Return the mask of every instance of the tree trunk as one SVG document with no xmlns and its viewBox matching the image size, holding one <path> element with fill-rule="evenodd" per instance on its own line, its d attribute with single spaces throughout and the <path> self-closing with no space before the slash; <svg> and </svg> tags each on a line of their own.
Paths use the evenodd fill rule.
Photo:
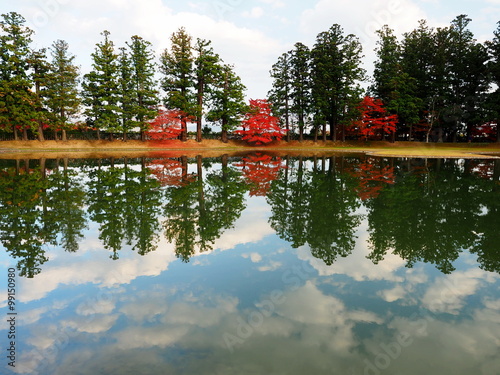
<svg viewBox="0 0 500 375">
<path fill-rule="evenodd" d="M 228 141 L 228 137 L 227 130 L 223 129 L 221 133 L 221 139 L 223 143 L 227 143 Z"/>
<path fill-rule="evenodd" d="M 181 119 L 181 125 L 182 129 L 181 136 L 181 140 L 182 142 L 186 142 L 187 140 L 187 121 L 186 117 L 183 116 Z"/>
<path fill-rule="evenodd" d="M 96 131 L 97 131 L 97 140 L 101 140 L 100 131 L 100 130 L 98 127 Z"/>
<path fill-rule="evenodd" d="M 28 139 L 28 135 L 26 127 L 25 129 L 24 127 L 22 132 L 23 136 L 23 141 L 27 141 Z"/>
<path fill-rule="evenodd" d="M 62 129 L 62 141 L 67 141 L 67 134 L 65 129 Z"/>
<path fill-rule="evenodd" d="M 41 122 L 42 121 L 38 121 L 38 140 L 41 142 L 45 141 L 43 130 L 43 126 Z"/>
<path fill-rule="evenodd" d="M 17 129 L 15 125 L 13 125 L 13 129 L 14 139 L 15 141 L 19 140 Z"/>
</svg>

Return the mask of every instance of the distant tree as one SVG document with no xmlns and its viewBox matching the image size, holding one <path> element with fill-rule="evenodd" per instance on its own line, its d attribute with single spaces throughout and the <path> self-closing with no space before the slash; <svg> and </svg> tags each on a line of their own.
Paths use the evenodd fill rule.
<svg viewBox="0 0 500 375">
<path fill-rule="evenodd" d="M 33 78 L 37 100 L 36 101 L 38 105 L 36 109 L 37 112 L 36 117 L 36 121 L 38 124 L 37 132 L 39 141 L 45 141 L 44 132 L 44 128 L 48 126 L 48 110 L 44 105 L 46 88 L 50 70 L 51 70 L 51 65 L 47 60 L 46 48 L 41 49 L 32 51 L 32 52 L 29 58 L 29 63 L 33 71 L 32 80 Z"/>
<path fill-rule="evenodd" d="M 287 132 L 280 128 L 278 118 L 271 114 L 271 104 L 266 100 L 250 100 L 250 109 L 241 125 L 243 129 L 236 130 L 235 133 L 244 137 L 242 139 L 252 144 L 260 145 L 269 143 L 275 140 L 281 140 L 286 133 Z"/>
<path fill-rule="evenodd" d="M 323 125 L 323 139 L 326 140 L 326 124 L 329 124 L 331 140 L 336 141 L 338 128 L 349 123 L 351 119 L 362 90 L 359 84 L 365 77 L 365 71 L 361 66 L 362 48 L 358 38 L 351 34 L 345 36 L 340 25 L 334 24 L 328 31 L 320 33 L 317 37 L 316 42 L 311 52 L 312 64 L 312 83 L 313 111 L 316 117 L 315 122 Z"/>
<path fill-rule="evenodd" d="M 135 116 L 137 112 L 136 95 L 132 78 L 133 72 L 131 64 L 132 64 L 131 59 L 126 48 L 123 47 L 119 49 L 120 51 L 118 62 L 119 67 L 118 82 L 119 104 L 119 114 L 123 136 L 123 140 L 127 142 L 127 133 L 135 127 L 137 123 L 135 119 Z"/>
<path fill-rule="evenodd" d="M 289 140 L 290 134 L 290 107 L 292 83 L 290 56 L 290 52 L 286 52 L 281 55 L 276 63 L 272 67 L 270 74 L 273 81 L 273 86 L 271 90 L 268 94 L 269 102 L 272 103 L 273 114 L 278 117 L 280 121 L 287 131 L 287 140 Z"/>
<path fill-rule="evenodd" d="M 92 67 L 92 71 L 84 76 L 83 89 L 84 104 L 88 107 L 84 112 L 98 130 L 108 130 L 111 134 L 121 130 L 119 101 L 120 99 L 120 92 L 118 80 L 119 72 L 118 56 L 115 51 L 114 44 L 109 38 L 109 31 L 105 31 L 100 34 L 105 38 L 103 42 L 97 44 L 95 52 L 92 55 L 93 62 Z"/>
<path fill-rule="evenodd" d="M 166 107 L 180 110 L 188 116 L 192 115 L 196 113 L 196 96 L 194 92 L 194 83 L 195 79 L 193 66 L 194 62 L 194 57 L 192 51 L 192 37 L 188 34 L 184 28 L 180 28 L 179 30 L 173 33 L 170 39 L 171 43 L 171 50 L 165 50 L 161 56 L 161 70 L 164 75 L 162 83 L 162 88 L 167 94 L 165 101 Z M 187 117 L 181 119 L 182 128 L 181 141 L 187 141 Z"/>
<path fill-rule="evenodd" d="M 49 110 L 49 118 L 51 122 L 51 126 L 56 129 L 61 129 L 63 142 L 67 140 L 66 130 L 70 129 L 73 125 L 70 121 L 71 118 L 78 114 L 80 107 L 81 99 L 80 101 L 78 84 L 79 70 L 73 63 L 75 56 L 70 55 L 68 51 L 69 47 L 68 43 L 62 40 L 58 40 L 52 44 L 52 62 L 50 71 L 47 75 L 46 84 L 46 89 L 44 95 L 46 104 Z"/>
<path fill-rule="evenodd" d="M 218 55 L 214 53 L 213 49 L 211 46 L 211 41 L 208 41 L 198 38 L 193 50 L 196 54 L 194 62 L 196 82 L 196 108 L 195 112 L 196 120 L 196 138 L 197 142 L 202 142 L 202 129 L 204 113 L 204 106 L 207 94 L 211 86 L 217 84 L 217 78 L 223 78 L 217 74 L 220 63 L 220 59 Z"/>
<path fill-rule="evenodd" d="M 215 84 L 211 86 L 209 94 L 210 109 L 207 114 L 207 120 L 220 123 L 221 129 L 221 139 L 225 144 L 228 140 L 228 132 L 232 131 L 240 124 L 241 118 L 248 109 L 244 96 L 245 87 L 242 83 L 240 77 L 236 75 L 233 68 L 229 65 L 224 64 L 217 67 Z"/>
<path fill-rule="evenodd" d="M 187 116 L 178 110 L 160 110 L 156 118 L 150 122 L 150 128 L 146 134 L 149 139 L 158 140 L 177 139 L 182 132 L 181 120 Z"/>
<path fill-rule="evenodd" d="M 389 115 L 384 107 L 381 99 L 376 99 L 367 95 L 360 104 L 359 107 L 361 117 L 359 121 L 355 123 L 360 134 L 366 139 L 375 137 L 379 139 L 384 139 L 386 134 L 391 134 L 395 132 L 398 119 L 397 115 Z"/>
<path fill-rule="evenodd" d="M 26 21 L 19 13 L 11 12 L 6 14 L 2 14 L 0 42 L 0 97 L 2 104 L 0 108 L 0 126 L 5 130 L 14 134 L 14 138 L 18 140 L 18 128 L 22 131 L 24 141 L 28 138 L 28 129 L 36 131 L 39 124 L 34 120 L 37 116 L 37 110 L 40 106 L 37 95 L 32 90 L 34 83 L 30 73 L 29 59 L 31 54 L 30 46 L 32 39 L 33 31 L 24 25 Z"/>
<path fill-rule="evenodd" d="M 299 141 L 303 141 L 304 131 L 306 127 L 307 119 L 311 111 L 311 78 L 310 73 L 311 57 L 311 51 L 307 46 L 301 43 L 296 43 L 293 50 L 290 53 L 290 71 L 291 85 L 290 90 L 291 106 L 290 110 L 296 119 L 299 132 Z"/>
<path fill-rule="evenodd" d="M 155 55 L 152 50 L 151 43 L 138 36 L 133 36 L 127 44 L 129 48 L 131 73 L 132 99 L 132 114 L 133 125 L 139 127 L 141 134 L 141 139 L 145 141 L 145 133 L 148 129 L 150 120 L 156 117 L 159 101 L 157 88 L 157 83 L 154 77 L 156 69 L 154 61 Z"/>
<path fill-rule="evenodd" d="M 494 122 L 498 124 L 500 120 L 500 20 L 497 24 L 497 28 L 494 32 L 494 37 L 491 41 L 487 41 L 487 45 L 490 58 L 488 65 L 489 74 L 493 85 L 496 87 L 489 95 L 487 101 L 487 107 Z M 496 142 L 500 142 L 500 132 L 497 124 Z"/>
</svg>

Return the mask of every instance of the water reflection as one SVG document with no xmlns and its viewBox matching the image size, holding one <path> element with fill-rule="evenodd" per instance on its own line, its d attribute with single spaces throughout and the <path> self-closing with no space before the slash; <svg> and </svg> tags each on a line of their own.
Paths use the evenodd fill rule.
<svg viewBox="0 0 500 375">
<path fill-rule="evenodd" d="M 0 162 L 0 240 L 5 251 L 0 256 L 3 271 L 18 263 L 17 293 L 18 329 L 16 373 L 45 375 L 86 374 L 349 374 L 497 374 L 500 327 L 498 227 L 499 163 L 492 160 L 435 160 L 337 156 L 323 158 L 285 157 L 258 154 L 240 158 L 131 158 L 91 160 L 37 160 Z M 0 307 L 7 306 L 3 290 Z M 0 329 L 0 337 L 7 337 L 7 331 Z"/>
<path fill-rule="evenodd" d="M 17 260 L 21 276 L 34 277 L 48 260 L 45 254 L 47 246 L 59 246 L 69 252 L 76 252 L 90 222 L 98 226 L 98 238 L 115 261 L 124 247 L 143 255 L 156 250 L 161 236 L 174 244 L 177 257 L 187 263 L 195 252 L 209 251 L 224 232 L 231 228 L 245 209 L 248 196 L 264 196 L 271 209 L 269 223 L 278 236 L 296 248 L 308 245 L 313 256 L 330 266 L 340 257 L 350 256 L 356 243 L 356 232 L 363 218 L 367 219 L 370 251 L 369 257 L 376 265 L 389 253 L 400 256 L 409 268 L 420 262 L 433 263 L 442 273 L 451 273 L 455 268 L 453 264 L 465 249 L 476 255 L 482 269 L 500 273 L 498 245 L 500 241 L 499 184 L 499 160 L 392 159 L 369 157 L 281 158 L 259 153 L 241 158 L 224 157 L 215 159 L 189 158 L 66 160 L 14 161 L 5 163 L 1 169 L 0 190 L 0 239 L 6 251 Z"/>
</svg>

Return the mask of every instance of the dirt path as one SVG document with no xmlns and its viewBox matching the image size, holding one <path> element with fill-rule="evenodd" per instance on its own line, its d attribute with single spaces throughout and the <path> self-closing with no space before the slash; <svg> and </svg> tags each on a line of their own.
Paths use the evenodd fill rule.
<svg viewBox="0 0 500 375">
<path fill-rule="evenodd" d="M 223 143 L 217 140 L 205 140 L 200 143 L 191 140 L 185 143 L 178 141 L 150 142 L 130 141 L 126 142 L 118 141 L 47 141 L 43 142 L 35 141 L 6 141 L 0 142 L 0 159 L 47 158 L 62 158 L 133 157 L 147 156 L 152 157 L 176 157 L 184 155 L 189 157 L 199 155 L 210 157 L 216 157 L 226 154 L 232 156 L 242 155 L 252 152 L 262 152 L 274 154 L 280 156 L 288 155 L 293 156 L 324 156 L 347 153 L 365 153 L 377 156 L 427 158 L 500 158 L 500 144 L 435 144 L 400 142 L 393 143 L 381 142 L 324 142 L 318 142 L 306 141 L 301 143 L 296 141 L 275 143 L 269 146 L 253 147 L 240 142 L 234 141 Z"/>
</svg>

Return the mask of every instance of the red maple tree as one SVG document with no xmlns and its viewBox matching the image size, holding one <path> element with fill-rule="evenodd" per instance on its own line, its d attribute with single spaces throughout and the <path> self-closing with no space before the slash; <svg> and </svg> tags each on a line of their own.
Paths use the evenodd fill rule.
<svg viewBox="0 0 500 375">
<path fill-rule="evenodd" d="M 239 129 L 235 131 L 235 134 L 241 135 L 243 140 L 256 145 L 268 144 L 274 140 L 281 140 L 286 133 L 286 130 L 280 128 L 279 123 L 279 119 L 271 114 L 271 105 L 266 99 L 251 99 L 249 103 L 250 105 L 250 110 L 246 115 L 241 125 L 243 129 Z"/>
<path fill-rule="evenodd" d="M 382 100 L 374 98 L 366 95 L 358 107 L 361 113 L 361 118 L 353 124 L 356 133 L 364 137 L 366 140 L 371 139 L 383 139 L 386 133 L 387 134 L 395 133 L 398 120 L 398 115 L 389 115 L 383 106 Z"/>
<path fill-rule="evenodd" d="M 174 139 L 178 138 L 182 131 L 182 126 L 181 119 L 187 117 L 183 111 L 178 110 L 174 109 L 166 110 L 160 109 L 156 118 L 150 122 L 151 126 L 147 133 L 146 133 L 149 139 L 156 140 L 163 140 Z M 188 119 L 189 122 L 192 119 Z"/>
</svg>

